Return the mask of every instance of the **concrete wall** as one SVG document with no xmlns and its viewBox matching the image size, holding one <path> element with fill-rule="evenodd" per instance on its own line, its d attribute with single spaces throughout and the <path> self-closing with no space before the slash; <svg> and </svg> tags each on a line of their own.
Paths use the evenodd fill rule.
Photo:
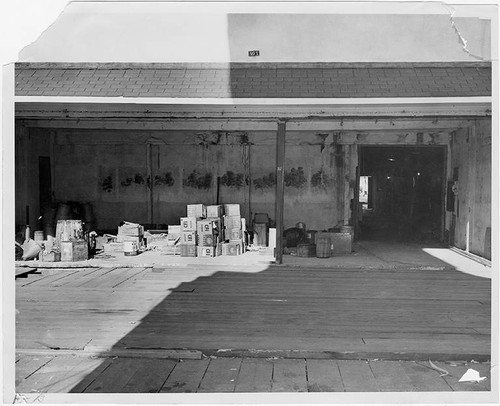
<svg viewBox="0 0 500 406">
<path fill-rule="evenodd" d="M 449 178 L 453 177 L 453 169 L 458 167 L 458 193 L 456 197 L 454 214 L 456 218 L 455 235 L 455 243 L 457 247 L 486 258 L 491 259 L 491 171 L 492 167 L 491 158 L 491 119 L 478 119 L 473 126 L 457 131 L 452 139 L 451 148 L 451 173 Z"/>
<path fill-rule="evenodd" d="M 15 153 L 15 181 L 16 185 L 15 190 L 15 223 L 18 228 L 26 225 L 26 206 L 29 206 L 29 223 L 33 230 L 39 228 L 39 223 L 38 218 L 41 214 L 39 194 L 39 157 L 43 156 L 47 157 L 51 157 L 51 136 L 49 131 L 35 128 L 29 129 L 16 124 Z"/>
<path fill-rule="evenodd" d="M 310 4 L 303 6 L 257 4 L 247 12 L 243 11 L 244 5 L 230 4 L 222 5 L 210 4 L 182 5 L 157 2 L 75 2 L 69 4 L 56 21 L 34 42 L 20 52 L 18 61 L 25 62 L 319 62 L 405 62 L 474 61 L 491 59 L 491 20 L 495 12 L 487 8 L 483 19 L 473 17 L 474 13 L 461 12 L 451 18 L 451 10 L 438 4 L 407 5 L 347 4 Z M 259 57 L 248 57 L 249 50 L 260 50 Z"/>
<path fill-rule="evenodd" d="M 240 203 L 243 216 L 249 220 L 254 213 L 266 213 L 274 220 L 276 132 L 259 131 L 216 132 L 212 131 L 145 131 L 117 130 L 58 130 L 36 129 L 37 143 L 32 139 L 30 160 L 34 160 L 48 147 L 54 168 L 53 180 L 54 198 L 57 202 L 75 201 L 93 204 L 98 229 L 115 229 L 121 220 L 144 223 L 179 224 L 179 217 L 186 215 L 186 205 L 190 203 L 216 204 L 217 194 L 217 178 L 220 177 L 219 203 Z M 331 143 L 325 144 L 322 136 L 312 132 L 294 131 L 287 133 L 285 179 L 285 227 L 291 227 L 301 220 L 311 229 L 323 229 L 344 223 L 344 183 L 349 160 L 344 157 L 344 146 L 337 147 Z M 18 207 L 17 222 L 22 220 L 21 210 L 28 193 L 17 195 Z M 30 201 L 38 199 L 38 188 L 30 188 Z M 19 177 L 20 189 L 29 189 Z M 51 148 L 50 135 L 52 131 L 54 143 Z M 20 178 L 23 169 L 19 167 Z"/>
</svg>

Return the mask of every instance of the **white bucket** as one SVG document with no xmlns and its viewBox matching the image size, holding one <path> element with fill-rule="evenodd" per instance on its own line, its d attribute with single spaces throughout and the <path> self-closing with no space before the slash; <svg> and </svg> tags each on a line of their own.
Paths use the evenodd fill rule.
<svg viewBox="0 0 500 406">
<path fill-rule="evenodd" d="M 138 255 L 138 246 L 136 242 L 130 241 L 126 241 L 123 243 L 124 255 L 127 256 L 133 256 Z"/>
</svg>

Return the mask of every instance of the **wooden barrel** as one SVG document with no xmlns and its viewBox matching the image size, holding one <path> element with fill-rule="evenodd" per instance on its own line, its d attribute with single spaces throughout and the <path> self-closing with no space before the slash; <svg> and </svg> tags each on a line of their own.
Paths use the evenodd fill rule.
<svg viewBox="0 0 500 406">
<path fill-rule="evenodd" d="M 319 258 L 329 258 L 331 255 L 331 241 L 329 237 L 318 237 L 316 240 L 316 257 Z"/>
<path fill-rule="evenodd" d="M 79 240 L 83 239 L 83 235 L 82 220 L 58 220 L 57 224 L 56 233 L 56 240 L 58 244 L 62 241 L 68 241 Z"/>
</svg>

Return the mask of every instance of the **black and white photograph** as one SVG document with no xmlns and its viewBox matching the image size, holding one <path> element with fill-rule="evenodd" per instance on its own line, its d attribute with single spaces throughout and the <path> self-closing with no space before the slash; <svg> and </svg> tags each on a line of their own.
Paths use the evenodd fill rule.
<svg viewBox="0 0 500 406">
<path fill-rule="evenodd" d="M 40 1 L 24 0 L 4 7 L 9 14 L 2 54 L 2 403 L 53 404 L 499 404 L 499 283 L 498 2 L 384 1 L 159 1 L 59 0 L 44 11 Z"/>
</svg>

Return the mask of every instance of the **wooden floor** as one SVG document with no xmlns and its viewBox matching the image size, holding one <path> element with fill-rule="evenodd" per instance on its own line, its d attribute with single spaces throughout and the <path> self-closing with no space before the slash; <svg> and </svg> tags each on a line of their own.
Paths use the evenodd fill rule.
<svg viewBox="0 0 500 406">
<path fill-rule="evenodd" d="M 341 269 L 312 269 L 273 267 L 258 271 L 253 267 L 238 268 L 200 266 L 176 268 L 94 268 L 46 269 L 16 280 L 16 345 L 18 349 L 67 349 L 93 351 L 147 349 L 192 349 L 215 355 L 221 350 L 232 350 L 235 355 L 248 356 L 248 350 L 267 352 L 271 355 L 286 356 L 292 351 L 294 356 L 346 359 L 350 358 L 486 360 L 490 360 L 490 280 L 448 270 L 416 271 Z"/>
<path fill-rule="evenodd" d="M 102 393 L 185 393 L 256 392 L 385 392 L 490 391 L 490 363 L 436 362 L 432 365 L 425 361 L 367 361 L 320 359 L 274 359 L 252 358 L 227 358 L 209 357 L 198 360 L 183 360 L 128 358 L 110 358 L 100 359 L 80 357 L 21 355 L 16 358 L 16 392 L 21 393 L 83 393 L 87 394 Z M 460 378 L 470 367 L 487 379 L 480 382 L 458 382 Z M 434 366 L 445 370 L 447 374 L 437 371 Z"/>
</svg>

